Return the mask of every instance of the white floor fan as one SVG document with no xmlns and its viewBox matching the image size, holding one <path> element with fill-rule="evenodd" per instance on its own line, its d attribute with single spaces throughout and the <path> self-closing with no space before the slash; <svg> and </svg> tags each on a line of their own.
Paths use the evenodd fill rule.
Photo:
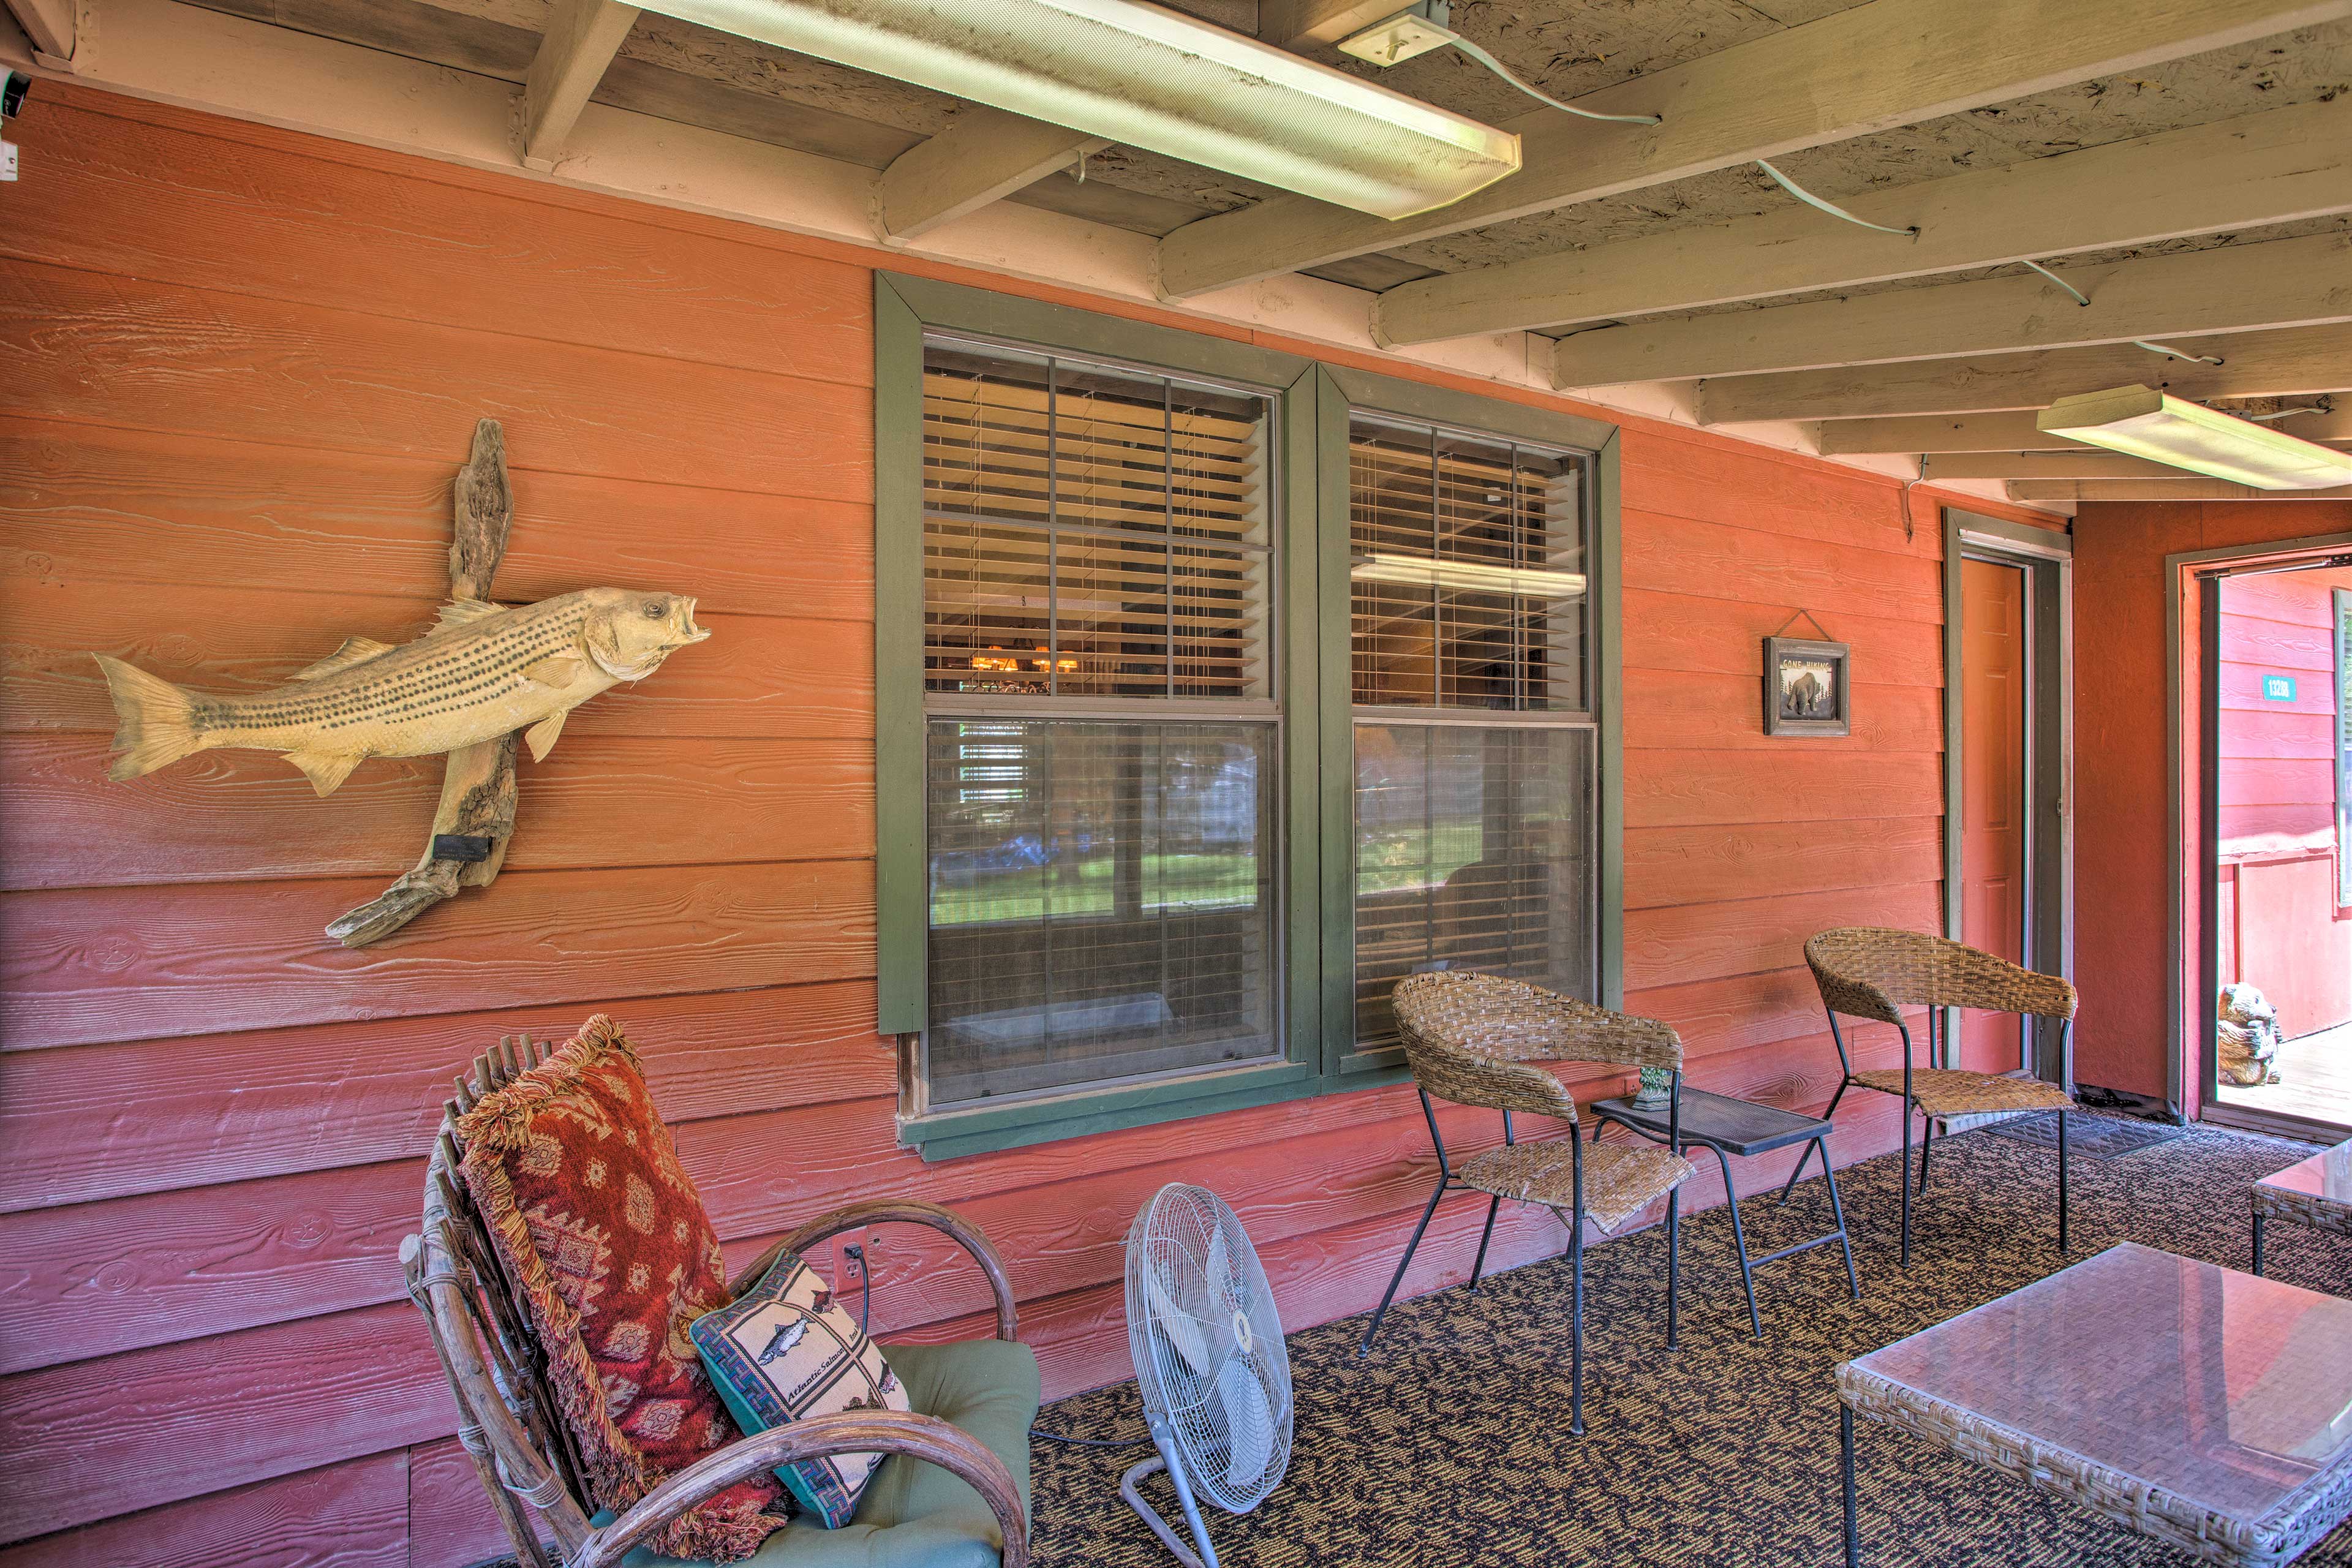
<svg viewBox="0 0 2352 1568">
<path fill-rule="evenodd" d="M 1133 1466 L 1122 1478 L 1120 1493 L 1185 1568 L 1216 1568 L 1217 1560 L 1196 1502 L 1196 1492 L 1232 1514 L 1248 1513 L 1279 1483 L 1292 1446 L 1292 1391 L 1285 1342 L 1264 1272 L 1239 1219 L 1223 1202 L 1202 1187 L 1171 1183 L 1143 1205 L 1129 1235 L 1126 1274 L 1126 1309 L 1131 1352 L 1148 1425 L 1159 1456 Z M 1199 1552 L 1190 1550 L 1137 1489 L 1141 1478 L 1166 1468 Z"/>
</svg>

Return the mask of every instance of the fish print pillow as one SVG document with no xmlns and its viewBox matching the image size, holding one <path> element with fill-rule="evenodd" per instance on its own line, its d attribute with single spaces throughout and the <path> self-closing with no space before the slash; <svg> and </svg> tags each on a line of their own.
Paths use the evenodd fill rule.
<svg viewBox="0 0 2352 1568">
<path fill-rule="evenodd" d="M 797 1257 L 784 1253 L 734 1302 L 697 1318 L 688 1331 L 712 1384 L 742 1430 L 753 1434 L 808 1416 L 853 1410 L 908 1411 L 908 1398 L 880 1352 L 854 1318 L 835 1303 L 830 1287 Z M 882 1454 L 840 1454 L 779 1467 L 774 1472 L 806 1511 L 832 1529 L 848 1524 Z"/>
</svg>

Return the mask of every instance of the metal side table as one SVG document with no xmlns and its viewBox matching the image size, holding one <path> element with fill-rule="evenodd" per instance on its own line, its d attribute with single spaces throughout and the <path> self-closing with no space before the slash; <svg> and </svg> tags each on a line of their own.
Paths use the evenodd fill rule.
<svg viewBox="0 0 2352 1568">
<path fill-rule="evenodd" d="M 1763 1337 L 1753 1278 L 1756 1268 L 1836 1241 L 1843 1247 L 1852 1296 L 1861 1295 L 1850 1240 L 1825 1142 L 1833 1126 L 1829 1121 L 1685 1086 L 1679 1093 L 1681 1142 L 1715 1151 L 1720 1163 L 1753 1332 Z M 1836 1226 L 1830 1232 L 1751 1260 L 1747 1249 L 1729 1157 L 1751 1157 L 1807 1142 L 1821 1157 Z M 1590 1109 L 1602 1121 L 1614 1122 L 1654 1142 L 1670 1142 L 1670 1107 L 1638 1109 L 1629 1097 L 1599 1101 Z M 1675 1344 L 1677 1325 L 1671 1294 L 1667 1345 Z"/>
<path fill-rule="evenodd" d="M 2273 1218 L 2352 1237 L 2352 1141 L 2346 1141 L 2257 1182 L 2252 1188 L 2252 1273 L 2264 1274 L 2265 1223 Z"/>
</svg>

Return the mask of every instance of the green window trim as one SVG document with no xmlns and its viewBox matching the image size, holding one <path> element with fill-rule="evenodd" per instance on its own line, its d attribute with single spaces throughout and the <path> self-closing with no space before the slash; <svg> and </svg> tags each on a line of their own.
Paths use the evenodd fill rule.
<svg viewBox="0 0 2352 1568">
<path fill-rule="evenodd" d="M 1622 1005 L 1622 774 L 1618 429 L 1554 410 L 1314 362 L 1240 342 L 899 274 L 876 274 L 876 670 L 877 1030 L 896 1037 L 919 1034 L 926 1024 L 928 926 L 923 642 L 923 360 L 926 331 L 943 331 L 1068 354 L 1088 354 L 1269 389 L 1280 426 L 1283 750 L 1284 1057 L 1166 1078 L 898 1117 L 900 1140 L 933 1161 L 1391 1083 L 1405 1077 L 1400 1047 L 1356 1050 L 1354 983 L 1353 725 L 1350 684 L 1349 416 L 1358 408 L 1592 453 L 1591 657 L 1598 760 L 1599 980 L 1604 1005 Z"/>
</svg>

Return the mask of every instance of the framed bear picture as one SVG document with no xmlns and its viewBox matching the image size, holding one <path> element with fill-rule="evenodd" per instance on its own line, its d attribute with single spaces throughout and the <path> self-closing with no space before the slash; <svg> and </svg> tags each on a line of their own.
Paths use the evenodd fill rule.
<svg viewBox="0 0 2352 1568">
<path fill-rule="evenodd" d="M 1850 651 L 1848 644 L 1771 636 L 1764 640 L 1764 732 L 1772 736 L 1845 736 L 1850 734 Z"/>
</svg>

